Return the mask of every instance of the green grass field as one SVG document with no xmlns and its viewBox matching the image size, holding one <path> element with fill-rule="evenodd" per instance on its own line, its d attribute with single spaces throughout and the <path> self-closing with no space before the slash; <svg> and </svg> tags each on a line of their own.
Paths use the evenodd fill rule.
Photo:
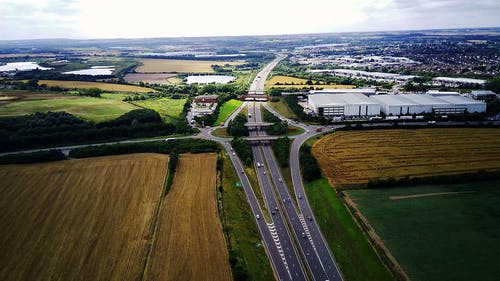
<svg viewBox="0 0 500 281">
<path fill-rule="evenodd" d="M 226 121 L 226 120 L 243 102 L 239 100 L 233 99 L 231 99 L 220 106 L 219 113 L 217 118 L 215 122 L 215 125 L 219 125 L 221 123 Z"/>
<path fill-rule="evenodd" d="M 183 107 L 187 99 L 185 99 L 158 98 L 160 99 L 151 99 L 136 101 L 131 102 L 137 106 L 154 110 L 158 112 L 162 117 L 166 121 L 179 118 L 180 114 L 182 113 Z"/>
<path fill-rule="evenodd" d="M 236 173 L 227 155 L 224 155 L 224 159 L 222 179 L 223 192 L 218 194 L 219 204 L 224 209 L 220 213 L 222 217 L 224 231 L 230 247 L 238 259 L 238 263 L 243 265 L 246 269 L 248 274 L 247 280 L 263 281 L 274 280 L 274 275 L 264 249 L 260 244 L 261 240 L 258 230 L 254 222 L 252 213 L 246 199 L 244 191 L 242 187 L 235 187 L 238 180 Z"/>
<path fill-rule="evenodd" d="M 413 281 L 452 280 L 456 281 L 467 280 L 492 280 L 500 277 L 500 268 L 498 264 L 498 255 L 500 251 L 500 180 L 495 181 L 450 185 L 409 187 L 374 190 L 352 190 L 347 192 L 357 204 L 360 210 Z M 399 196 L 447 192 L 466 192 L 470 193 L 455 193 L 395 200 L 391 200 L 389 196 Z"/>
<path fill-rule="evenodd" d="M 330 185 L 326 179 L 324 178 L 306 184 L 305 187 L 308 199 L 318 224 L 338 263 L 346 281 L 383 280 L 394 280 L 389 272 L 383 265 L 361 230 L 355 222 L 344 205 L 341 199 Z"/>
<path fill-rule="evenodd" d="M 100 98 L 86 97 L 53 99 L 37 100 L 23 101 L 13 102 L 0 107 L 0 116 L 16 116 L 30 114 L 37 112 L 60 111 L 65 111 L 87 120 L 95 121 L 97 122 L 114 119 L 127 112 L 139 108 L 131 104 L 121 101 L 121 98 L 112 94 L 105 94 Z"/>
<path fill-rule="evenodd" d="M 267 104 L 272 108 L 285 117 L 289 119 L 296 120 L 297 118 L 296 116 L 285 103 L 283 99 L 278 100 L 280 101 L 274 102 L 270 102 L 270 100 Z"/>
</svg>

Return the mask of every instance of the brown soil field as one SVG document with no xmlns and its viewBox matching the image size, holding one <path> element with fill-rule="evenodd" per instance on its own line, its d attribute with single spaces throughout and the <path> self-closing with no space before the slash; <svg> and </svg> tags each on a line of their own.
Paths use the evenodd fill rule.
<svg viewBox="0 0 500 281">
<path fill-rule="evenodd" d="M 135 154 L 63 161 L 39 164 L 15 165 L 0 165 L 0 280 L 117 280 L 140 280 L 144 269 L 146 248 L 154 215 L 163 189 L 169 156 L 154 154 Z"/>
<path fill-rule="evenodd" d="M 407 130 L 396 129 L 364 131 L 343 131 L 328 135 L 316 142 L 313 146 L 313 155 L 317 158 L 323 172 L 328 178 L 331 184 L 336 187 L 367 183 L 369 179 L 394 178 L 400 178 L 406 176 L 413 176 L 417 177 L 474 172 L 480 170 L 500 170 L 500 146 L 498 142 L 500 135 L 500 129 L 474 128 L 444 128 L 440 129 L 429 129 Z"/>
<path fill-rule="evenodd" d="M 232 280 L 226 245 L 217 211 L 216 200 L 216 154 L 186 154 L 180 156 L 179 161 L 171 189 L 163 202 L 150 260 L 146 275 L 146 280 L 212 280 L 217 281 Z"/>
<path fill-rule="evenodd" d="M 178 84 L 183 81 L 175 76 L 177 75 L 175 74 L 165 74 L 145 73 L 128 73 L 124 78 L 124 80 L 128 83 L 139 83 L 139 82 L 155 84 L 166 85 Z"/>
<path fill-rule="evenodd" d="M 144 73 L 215 73 L 211 66 L 212 65 L 218 65 L 222 66 L 226 64 L 233 65 L 240 65 L 244 63 L 239 61 L 234 62 L 228 61 L 213 61 L 191 60 L 184 60 L 162 59 L 142 59 L 139 61 L 143 64 L 137 68 L 135 72 Z"/>
</svg>

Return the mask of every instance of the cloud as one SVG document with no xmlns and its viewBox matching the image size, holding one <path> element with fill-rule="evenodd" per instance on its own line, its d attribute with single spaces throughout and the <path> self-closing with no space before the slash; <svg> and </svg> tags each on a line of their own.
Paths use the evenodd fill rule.
<svg viewBox="0 0 500 281">
<path fill-rule="evenodd" d="M 74 24 L 72 17 L 78 12 L 74 5 L 77 3 L 77 0 L 49 0 L 43 1 L 24 0 L 20 1 L 0 0 L 0 7 L 0 39 L 23 39 L 27 38 L 31 39 L 44 38 L 65 37 L 77 32 L 77 28 Z"/>
<path fill-rule="evenodd" d="M 341 1 L 329 0 L 290 0 L 286 1 L 270 0 L 257 0 L 238 3 L 232 0 L 199 0 L 165 1 L 146 0 L 136 1 L 106 0 L 0 0 L 0 39 L 43 38 L 65 37 L 70 38 L 91 38 L 193 36 L 276 34 L 297 33 L 392 30 L 492 26 L 500 26 L 500 3 L 496 0 L 346 0 Z"/>
</svg>

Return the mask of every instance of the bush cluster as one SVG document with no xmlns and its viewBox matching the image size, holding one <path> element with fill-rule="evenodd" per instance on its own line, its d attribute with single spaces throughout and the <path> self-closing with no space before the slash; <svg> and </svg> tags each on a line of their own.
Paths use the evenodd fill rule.
<svg viewBox="0 0 500 281">
<path fill-rule="evenodd" d="M 281 137 L 283 138 L 279 138 L 272 143 L 272 148 L 278 162 L 281 167 L 288 167 L 289 163 L 289 159 L 291 142 L 289 138 L 287 137 Z"/>
</svg>

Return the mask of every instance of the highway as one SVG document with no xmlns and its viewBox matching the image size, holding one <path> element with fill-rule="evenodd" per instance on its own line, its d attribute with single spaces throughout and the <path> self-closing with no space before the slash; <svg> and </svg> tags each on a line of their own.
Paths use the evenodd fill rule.
<svg viewBox="0 0 500 281">
<path fill-rule="evenodd" d="M 271 181 L 270 181 L 267 172 L 265 175 L 265 168 L 256 166 L 264 162 L 260 149 L 261 145 L 256 143 L 251 145 L 254 159 L 254 165 L 263 196 L 267 209 L 270 213 L 271 220 L 270 225 L 273 229 L 277 245 L 280 246 L 282 253 L 283 261 L 289 269 L 292 280 L 306 280 L 306 273 L 300 261 L 298 252 L 294 244 L 293 239 L 288 230 L 286 220 L 281 210 L 281 203 L 274 193 Z M 249 120 L 254 120 L 257 115 L 254 111 L 253 103 L 249 103 L 248 112 L 254 114 L 250 114 Z M 257 131 L 250 131 L 250 135 L 256 135 Z"/>
<path fill-rule="evenodd" d="M 316 246 L 316 241 L 318 238 L 316 231 L 319 228 L 309 229 L 313 225 L 317 225 L 310 214 L 303 214 L 299 213 L 292 199 L 282 175 L 277 162 L 269 145 L 260 145 L 265 160 L 266 166 L 270 172 L 269 174 L 276 188 L 276 192 L 279 197 L 279 201 L 283 202 L 282 206 L 295 240 L 299 247 L 308 269 L 312 276 L 313 280 L 342 280 L 342 277 L 335 264 L 330 263 L 333 259 L 328 260 L 322 253 L 326 253 L 330 257 L 330 253 L 326 244 L 320 243 Z M 255 112 L 256 122 L 259 122 L 261 117 L 260 108 L 261 103 L 256 103 Z M 304 193 L 296 193 L 296 199 L 299 203 L 307 200 Z M 300 177 L 300 171 L 297 175 Z"/>
<path fill-rule="evenodd" d="M 315 246 L 315 251 L 327 276 L 329 277 L 329 280 L 343 280 L 341 273 L 327 244 L 316 222 L 316 220 L 308 202 L 303 184 L 300 170 L 299 149 L 306 140 L 321 133 L 315 131 L 319 126 L 310 126 L 299 123 L 295 124 L 295 126 L 302 127 L 305 131 L 305 133 L 296 137 L 292 143 L 290 154 L 290 170 L 294 191 L 301 215 L 305 222 L 308 232 L 308 237 Z M 271 112 L 282 119 L 287 119 L 280 115 L 264 103 L 264 107 Z M 269 153 L 269 158 L 273 157 L 270 150 Z M 288 192 L 288 189 L 284 188 L 283 193 Z"/>
<path fill-rule="evenodd" d="M 297 245 L 304 261 L 306 267 L 309 274 L 301 273 L 307 275 L 314 280 L 343 280 L 342 276 L 335 263 L 328 248 L 321 235 L 313 217 L 309 214 L 305 215 L 298 212 L 296 207 L 292 200 L 270 146 L 264 142 L 252 142 L 252 148 L 256 170 L 268 210 L 276 211 L 276 207 L 281 212 L 273 212 L 272 215 L 274 224 L 289 228 L 281 231 L 289 232 L 291 237 L 288 243 Z M 259 73 L 252 84 L 252 90 L 259 94 L 264 93 L 264 84 L 267 76 L 273 68 L 266 67 L 263 73 Z M 248 122 L 262 123 L 260 108 L 262 103 L 249 103 L 248 107 L 249 117 Z M 265 133 L 257 128 L 250 132 L 250 137 L 257 135 L 265 135 Z M 304 192 L 296 193 L 298 202 L 307 200 Z M 282 214 L 285 216 L 286 222 L 282 222 Z M 314 225 L 311 232 L 309 225 Z M 318 239 L 323 240 L 316 245 Z M 300 124 L 301 128 L 308 126 Z M 281 243 L 286 242 L 280 238 Z M 270 172 L 265 174 L 266 169 Z M 272 183 L 268 182 L 270 177 Z M 274 67 L 276 64 L 269 64 Z M 279 57 L 275 61 L 283 58 Z M 296 174 L 300 177 L 300 172 Z M 273 191 L 273 183 L 275 188 Z M 262 163 L 264 167 L 260 166 Z"/>
</svg>

